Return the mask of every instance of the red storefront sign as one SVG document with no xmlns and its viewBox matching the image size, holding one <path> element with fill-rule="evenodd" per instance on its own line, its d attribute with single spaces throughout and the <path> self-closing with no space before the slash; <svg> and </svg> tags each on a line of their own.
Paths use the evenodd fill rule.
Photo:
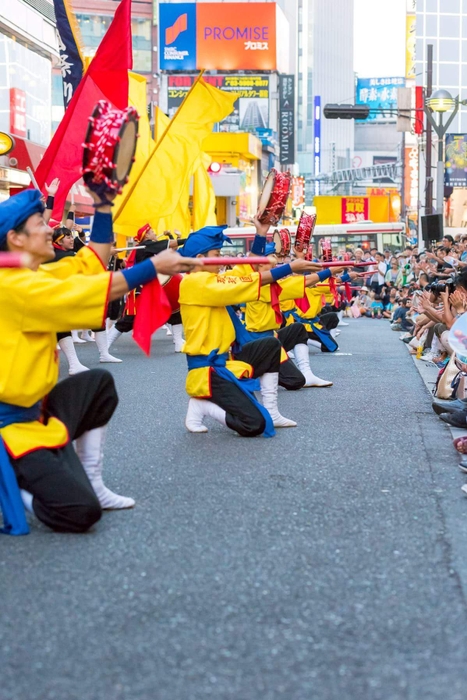
<svg viewBox="0 0 467 700">
<path fill-rule="evenodd" d="M 22 90 L 18 88 L 10 88 L 10 132 L 11 134 L 25 138 L 27 134 L 26 125 L 26 93 Z"/>
<path fill-rule="evenodd" d="M 305 202 L 305 178 L 298 176 L 300 177 L 292 177 L 292 188 L 291 190 L 293 206 L 297 207 L 302 206 Z"/>
<path fill-rule="evenodd" d="M 369 199 L 366 197 L 342 197 L 342 215 L 341 220 L 343 224 L 349 224 L 358 222 L 368 220 L 369 216 Z"/>
</svg>

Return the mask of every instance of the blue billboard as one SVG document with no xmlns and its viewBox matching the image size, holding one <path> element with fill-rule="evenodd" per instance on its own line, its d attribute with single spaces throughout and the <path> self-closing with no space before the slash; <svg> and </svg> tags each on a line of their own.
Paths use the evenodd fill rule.
<svg viewBox="0 0 467 700">
<path fill-rule="evenodd" d="M 357 80 L 357 85 L 356 104 L 365 105 L 370 108 L 370 114 L 366 122 L 395 122 L 397 117 L 397 89 L 400 87 L 405 87 L 405 78 L 402 77 L 390 78 L 366 78 Z"/>
<path fill-rule="evenodd" d="M 196 3 L 160 3 L 159 8 L 160 12 L 159 21 L 159 61 L 161 70 L 176 71 L 196 70 Z"/>
</svg>

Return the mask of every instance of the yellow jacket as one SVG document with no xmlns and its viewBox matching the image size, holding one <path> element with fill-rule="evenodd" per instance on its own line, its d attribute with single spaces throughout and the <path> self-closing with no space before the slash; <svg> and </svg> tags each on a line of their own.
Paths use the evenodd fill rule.
<svg viewBox="0 0 467 700">
<path fill-rule="evenodd" d="M 45 397 L 57 383 L 59 370 L 56 346 L 57 342 L 56 333 L 81 328 L 98 327 L 103 326 L 110 285 L 111 274 L 106 271 L 97 255 L 89 248 L 83 247 L 76 256 L 64 258 L 58 262 L 42 266 L 36 271 L 25 269 L 0 269 L 0 355 L 1 359 L 0 382 L 0 401 L 24 407 L 30 407 Z M 20 424 L 14 424 L 2 429 L 0 433 L 10 454 L 16 457 L 41 447 L 53 448 L 67 443 L 68 437 L 65 425 L 53 417 L 46 426 L 38 421 Z"/>
</svg>

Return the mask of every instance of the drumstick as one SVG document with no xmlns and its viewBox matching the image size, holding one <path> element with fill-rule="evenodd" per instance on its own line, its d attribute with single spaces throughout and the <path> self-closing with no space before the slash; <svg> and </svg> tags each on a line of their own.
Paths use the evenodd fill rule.
<svg viewBox="0 0 467 700">
<path fill-rule="evenodd" d="M 117 252 L 122 252 L 130 250 L 134 250 L 143 249 L 147 246 L 128 246 L 130 247 L 115 248 L 114 251 Z"/>
<path fill-rule="evenodd" d="M 29 254 L 25 253 L 18 253 L 2 252 L 0 255 L 0 268 L 21 268 L 28 267 L 31 262 L 31 258 Z"/>
<path fill-rule="evenodd" d="M 232 257 L 198 258 L 200 264 L 206 266 L 214 266 L 235 265 L 239 264 L 258 265 L 264 264 L 269 266 L 272 262 L 269 257 L 251 257 Z"/>
<path fill-rule="evenodd" d="M 345 261 L 334 261 L 330 262 L 321 262 L 315 263 L 326 267 L 351 267 L 351 268 L 368 266 L 376 264 L 373 262 L 360 262 L 360 263 Z M 370 271 L 368 274 L 373 274 L 375 273 Z"/>
<path fill-rule="evenodd" d="M 32 170 L 28 165 L 26 168 L 26 170 L 30 178 L 33 185 L 36 190 L 41 191 L 36 179 Z"/>
</svg>

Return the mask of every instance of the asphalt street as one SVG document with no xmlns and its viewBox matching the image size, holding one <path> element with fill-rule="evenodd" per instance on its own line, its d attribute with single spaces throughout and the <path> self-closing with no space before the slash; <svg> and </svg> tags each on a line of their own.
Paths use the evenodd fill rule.
<svg viewBox="0 0 467 700">
<path fill-rule="evenodd" d="M 273 439 L 243 439 L 214 424 L 206 435 L 189 435 L 183 426 L 187 400 L 184 390 L 185 362 L 162 332 L 157 334 L 151 359 L 145 358 L 129 337 L 120 338 L 111 350 L 125 361 L 120 365 L 104 365 L 114 373 L 121 401 L 109 431 L 106 453 L 106 482 L 114 489 L 137 500 L 134 511 L 107 513 L 88 535 L 56 535 L 35 522 L 28 538 L 0 538 L 1 623 L 0 628 L 0 700 L 433 700 L 465 700 L 467 693 L 467 501 L 459 489 L 466 477 L 460 473 L 448 428 L 431 412 L 430 397 L 405 347 L 385 321 L 359 319 L 341 330 L 340 355 L 318 354 L 311 359 L 314 372 L 334 381 L 334 388 L 279 393 L 281 413 L 298 421 L 300 427 L 282 431 Z M 90 367 L 98 366 L 95 346 L 78 346 L 79 358 Z"/>
</svg>

